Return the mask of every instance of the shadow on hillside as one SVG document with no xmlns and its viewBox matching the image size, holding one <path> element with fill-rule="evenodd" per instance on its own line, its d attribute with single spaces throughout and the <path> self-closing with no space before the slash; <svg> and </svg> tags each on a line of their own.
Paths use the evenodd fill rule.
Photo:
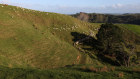
<svg viewBox="0 0 140 79">
<path fill-rule="evenodd" d="M 119 64 L 114 61 L 108 58 L 107 58 L 99 52 L 97 44 L 98 45 L 99 44 L 97 39 L 96 41 L 96 39 L 92 37 L 81 33 L 75 32 L 71 32 L 71 34 L 74 38 L 72 40 L 74 43 L 80 40 L 88 37 L 88 39 L 80 41 L 79 43 L 81 43 L 77 46 L 79 47 L 86 52 L 83 52 L 87 54 L 93 59 L 96 58 L 92 55 L 95 54 L 98 58 L 98 60 L 112 65 L 117 65 Z M 82 51 L 81 50 L 77 48 L 81 53 Z"/>
<path fill-rule="evenodd" d="M 89 48 L 83 48 L 84 50 L 94 50 L 96 47 L 95 46 L 98 43 L 96 39 L 92 37 L 84 34 L 86 34 L 78 33 L 78 32 L 71 32 L 71 34 L 74 38 L 72 39 L 73 42 L 80 41 L 79 43 L 82 43 L 83 46 L 88 46 Z M 86 37 L 87 39 L 85 39 Z M 83 38 L 84 40 L 82 40 Z M 87 37 L 88 37 L 88 38 Z M 82 41 L 81 41 L 82 40 Z"/>
</svg>

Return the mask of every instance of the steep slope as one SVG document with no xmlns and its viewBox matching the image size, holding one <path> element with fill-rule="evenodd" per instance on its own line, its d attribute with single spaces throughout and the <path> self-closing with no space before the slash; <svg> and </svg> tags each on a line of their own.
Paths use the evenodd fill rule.
<svg viewBox="0 0 140 79">
<path fill-rule="evenodd" d="M 83 63 L 92 63 L 92 61 L 89 61 L 90 59 L 87 55 L 83 54 L 76 49 L 73 45 L 74 41 L 73 42 L 74 37 L 72 35 L 73 32 L 88 34 L 92 29 L 92 32 L 97 33 L 97 28 L 98 28 L 100 24 L 91 24 L 84 22 L 78 20 L 69 16 L 60 14 L 43 12 L 36 11 L 17 7 L 0 4 L 0 65 L 11 67 L 32 67 L 44 69 L 45 68 L 52 68 L 61 67 L 66 65 L 79 64 L 81 60 L 82 60 L 86 61 Z M 78 55 L 80 57 L 77 59 Z"/>
</svg>

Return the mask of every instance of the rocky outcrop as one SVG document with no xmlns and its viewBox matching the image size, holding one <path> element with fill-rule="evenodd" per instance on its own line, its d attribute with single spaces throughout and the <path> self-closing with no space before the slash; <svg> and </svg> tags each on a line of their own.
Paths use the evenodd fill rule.
<svg viewBox="0 0 140 79">
<path fill-rule="evenodd" d="M 81 12 L 80 12 L 79 16 L 77 18 L 83 21 L 84 21 L 88 22 L 89 18 L 89 15 L 87 13 Z"/>
</svg>

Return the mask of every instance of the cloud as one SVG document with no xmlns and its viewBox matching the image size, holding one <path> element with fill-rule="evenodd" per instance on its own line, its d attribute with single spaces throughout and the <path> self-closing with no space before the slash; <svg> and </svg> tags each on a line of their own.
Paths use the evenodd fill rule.
<svg viewBox="0 0 140 79">
<path fill-rule="evenodd" d="M 54 12 L 68 14 L 79 13 L 80 12 L 95 13 L 140 13 L 140 5 L 138 4 L 129 4 L 125 5 L 119 4 L 112 4 L 114 5 L 107 6 L 93 7 L 76 7 L 62 6 L 48 6 L 44 9 L 45 11 Z"/>
<path fill-rule="evenodd" d="M 123 5 L 119 3 L 117 4 L 112 5 L 113 8 L 119 8 L 123 7 Z"/>
<path fill-rule="evenodd" d="M 10 0 L 1 0 L 0 3 L 5 4 L 11 3 L 10 2 Z"/>
<path fill-rule="evenodd" d="M 128 4 L 124 5 L 120 4 L 115 4 L 111 6 L 106 6 L 103 10 L 110 13 L 110 12 L 119 13 L 140 13 L 140 5 L 138 4 Z"/>
<path fill-rule="evenodd" d="M 10 5 L 17 6 L 30 9 L 38 10 L 43 11 L 44 6 L 39 4 L 32 4 L 24 3 L 20 3 L 14 2 L 10 0 L 1 0 L 0 3 L 2 4 L 6 4 Z"/>
</svg>

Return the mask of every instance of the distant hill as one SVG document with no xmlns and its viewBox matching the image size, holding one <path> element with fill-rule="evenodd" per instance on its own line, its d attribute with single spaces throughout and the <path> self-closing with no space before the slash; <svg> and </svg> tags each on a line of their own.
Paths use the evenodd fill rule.
<svg viewBox="0 0 140 79">
<path fill-rule="evenodd" d="M 107 23 L 105 22 L 110 23 L 118 23 L 131 24 L 135 24 L 140 25 L 140 14 L 136 13 L 138 14 L 128 14 L 130 13 L 124 14 L 117 14 L 119 15 L 113 14 L 105 14 L 91 13 L 87 13 L 81 12 L 73 15 L 72 16 L 81 20 L 85 21 L 85 19 L 86 18 L 88 17 L 88 20 L 87 18 L 86 21 L 93 23 Z M 82 19 L 78 17 L 82 16 Z"/>
</svg>

